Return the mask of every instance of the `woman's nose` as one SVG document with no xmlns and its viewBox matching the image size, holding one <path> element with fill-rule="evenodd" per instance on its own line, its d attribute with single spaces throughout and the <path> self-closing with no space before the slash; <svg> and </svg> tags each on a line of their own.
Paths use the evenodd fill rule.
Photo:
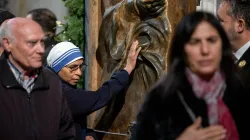
<svg viewBox="0 0 250 140">
<path fill-rule="evenodd" d="M 202 42 L 201 45 L 201 53 L 203 54 L 207 54 L 209 51 L 209 47 L 207 43 L 208 42 Z"/>
<path fill-rule="evenodd" d="M 82 70 L 83 69 L 79 68 L 75 71 L 75 75 L 76 74 L 80 76 L 82 75 Z"/>
</svg>

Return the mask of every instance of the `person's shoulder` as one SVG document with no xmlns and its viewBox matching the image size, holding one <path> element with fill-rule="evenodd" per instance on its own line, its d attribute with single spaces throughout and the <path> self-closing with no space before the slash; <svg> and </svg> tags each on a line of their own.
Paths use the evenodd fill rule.
<svg viewBox="0 0 250 140">
<path fill-rule="evenodd" d="M 41 68 L 41 71 L 46 78 L 49 79 L 54 79 L 59 80 L 59 77 L 55 72 L 48 68 L 44 66 Z"/>
<path fill-rule="evenodd" d="M 43 66 L 40 70 L 40 75 L 37 77 L 40 77 L 44 83 L 46 83 L 50 88 L 50 90 L 57 90 L 57 95 L 56 93 L 57 97 L 59 94 L 62 95 L 61 88 L 62 90 L 62 83 L 60 77 L 54 72 L 48 68 Z"/>
<path fill-rule="evenodd" d="M 250 63 L 250 46 L 243 54 L 239 61 L 241 61 L 238 63 L 245 61 L 249 63 Z"/>
</svg>

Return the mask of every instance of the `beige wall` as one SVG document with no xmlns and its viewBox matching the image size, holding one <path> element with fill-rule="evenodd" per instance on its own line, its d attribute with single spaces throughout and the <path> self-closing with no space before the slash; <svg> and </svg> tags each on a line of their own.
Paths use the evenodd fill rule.
<svg viewBox="0 0 250 140">
<path fill-rule="evenodd" d="M 220 5 L 221 0 L 200 0 L 200 4 L 201 5 L 197 6 L 197 10 L 200 10 L 210 12 L 215 15 L 217 14 L 217 10 L 219 3 Z"/>
</svg>

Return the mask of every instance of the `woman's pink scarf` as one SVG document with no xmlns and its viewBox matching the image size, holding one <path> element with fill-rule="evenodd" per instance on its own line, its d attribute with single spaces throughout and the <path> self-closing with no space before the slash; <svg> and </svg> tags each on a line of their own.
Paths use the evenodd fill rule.
<svg viewBox="0 0 250 140">
<path fill-rule="evenodd" d="M 197 97 L 202 99 L 206 102 L 208 110 L 208 114 L 209 122 L 210 125 L 219 124 L 224 126 L 224 127 L 227 131 L 227 135 L 226 140 L 239 140 L 239 137 L 235 123 L 228 108 L 223 101 L 222 98 L 224 94 L 226 88 L 226 84 L 223 75 L 220 71 L 216 71 L 212 78 L 208 81 L 201 79 L 198 75 L 194 74 L 191 70 L 187 68 L 186 71 L 186 75 L 188 80 L 192 87 L 194 93 Z"/>
</svg>

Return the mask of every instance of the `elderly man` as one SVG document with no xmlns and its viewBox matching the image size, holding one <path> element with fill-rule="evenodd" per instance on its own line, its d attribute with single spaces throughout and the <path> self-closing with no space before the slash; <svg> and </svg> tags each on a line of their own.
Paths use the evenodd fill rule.
<svg viewBox="0 0 250 140">
<path fill-rule="evenodd" d="M 14 18 L 3 24 L 0 29 L 0 40 L 6 52 L 6 58 L 0 60 L 0 110 L 1 114 L 0 121 L 0 139 L 9 140 L 34 140 L 32 139 L 41 140 L 60 140 L 58 139 L 69 140 L 74 139 L 75 131 L 71 114 L 65 97 L 62 92 L 60 80 L 58 78 L 54 73 L 47 69 L 42 67 L 42 56 L 44 52 L 44 34 L 42 29 L 39 24 L 29 19 L 21 18 Z"/>
</svg>

